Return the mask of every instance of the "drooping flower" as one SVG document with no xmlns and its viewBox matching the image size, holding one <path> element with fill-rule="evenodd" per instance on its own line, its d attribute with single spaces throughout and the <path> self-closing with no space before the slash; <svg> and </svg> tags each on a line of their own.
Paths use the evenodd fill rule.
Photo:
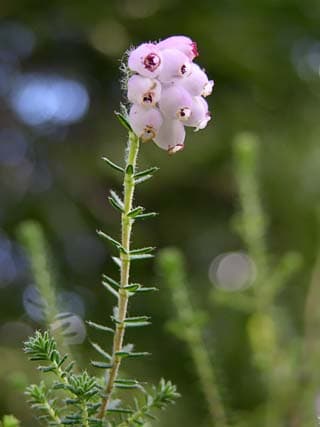
<svg viewBox="0 0 320 427">
<path fill-rule="evenodd" d="M 185 129 L 183 125 L 180 121 L 176 120 L 167 119 L 163 123 L 157 135 L 154 139 L 154 142 L 161 148 L 167 150 L 169 154 L 173 154 L 177 152 L 182 150 L 184 147 L 185 133 Z"/>
<path fill-rule="evenodd" d="M 214 84 L 213 80 L 209 80 L 207 75 L 197 64 L 193 63 L 192 66 L 191 73 L 184 79 L 179 81 L 175 80 L 175 83 L 180 84 L 193 96 L 202 96 L 206 97 L 210 95 L 212 91 Z"/>
<path fill-rule="evenodd" d="M 192 100 L 191 96 L 183 87 L 176 85 L 167 88 L 163 90 L 163 95 L 159 102 L 159 107 L 164 116 L 171 119 L 177 119 L 183 121 L 187 121 L 191 114 Z"/>
<path fill-rule="evenodd" d="M 133 130 L 140 139 L 144 142 L 150 141 L 155 139 L 158 134 L 160 129 L 163 122 L 162 116 L 159 110 L 155 108 L 151 108 L 147 109 L 143 107 L 136 104 L 133 104 L 130 110 L 129 115 L 129 120 Z"/>
<path fill-rule="evenodd" d="M 157 46 L 160 50 L 167 49 L 175 49 L 179 50 L 185 54 L 191 60 L 192 60 L 199 55 L 196 42 L 192 41 L 189 37 L 183 36 L 171 36 L 158 43 Z"/>
<path fill-rule="evenodd" d="M 155 44 L 149 43 L 144 43 L 136 48 L 129 54 L 128 63 L 129 68 L 133 71 L 137 72 L 143 76 L 150 77 L 157 77 L 162 67 L 162 54 L 159 48 Z"/>
<path fill-rule="evenodd" d="M 164 49 L 162 53 L 163 62 L 161 70 L 159 74 L 159 80 L 162 82 L 170 82 L 173 78 L 178 77 L 185 77 L 189 75 L 191 71 L 191 63 L 188 57 L 182 52 L 176 49 Z"/>
<path fill-rule="evenodd" d="M 128 91 L 127 95 L 130 102 L 135 103 L 146 106 L 146 107 L 155 106 L 156 103 L 159 102 L 161 94 L 161 85 L 158 80 L 145 77 L 138 75 L 132 75 L 128 81 Z"/>
<path fill-rule="evenodd" d="M 211 118 L 211 115 L 208 109 L 208 105 L 206 101 L 201 96 L 193 97 L 193 101 L 191 109 L 191 113 L 188 119 L 184 124 L 186 125 L 184 126 L 196 127 L 195 131 L 199 130 L 204 129 L 207 125 Z"/>
</svg>

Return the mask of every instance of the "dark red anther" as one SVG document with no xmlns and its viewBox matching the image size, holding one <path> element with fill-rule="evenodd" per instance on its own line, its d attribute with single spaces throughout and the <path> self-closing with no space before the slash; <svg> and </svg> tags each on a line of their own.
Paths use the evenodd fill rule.
<svg viewBox="0 0 320 427">
<path fill-rule="evenodd" d="M 153 53 L 151 53 L 147 55 L 144 60 L 144 65 L 146 69 L 152 72 L 156 70 L 159 66 L 161 62 L 160 58 L 157 54 Z"/>
</svg>

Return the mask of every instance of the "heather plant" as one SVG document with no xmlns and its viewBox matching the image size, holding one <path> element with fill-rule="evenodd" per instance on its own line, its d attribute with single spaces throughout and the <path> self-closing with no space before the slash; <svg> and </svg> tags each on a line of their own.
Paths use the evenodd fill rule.
<svg viewBox="0 0 320 427">
<path fill-rule="evenodd" d="M 259 178 L 258 168 L 259 162 L 259 140 L 254 134 L 242 133 L 237 136 L 234 142 L 234 165 L 235 177 L 239 192 L 239 209 L 232 222 L 233 227 L 242 240 L 246 253 L 254 266 L 255 274 L 236 292 L 231 292 L 228 286 L 215 286 L 211 293 L 214 309 L 221 307 L 227 310 L 234 310 L 246 317 L 245 329 L 250 347 L 252 367 L 259 375 L 258 380 L 263 391 L 263 402 L 249 413 L 232 410 L 226 403 L 224 396 L 232 394 L 232 390 L 225 391 L 227 387 L 222 375 L 217 375 L 215 354 L 216 348 L 210 348 L 204 338 L 210 315 L 206 310 L 198 309 L 188 285 L 186 267 L 183 256 L 177 249 L 169 248 L 162 250 L 158 259 L 160 273 L 169 288 L 174 309 L 175 316 L 169 324 L 171 331 L 186 344 L 199 379 L 199 384 L 206 399 L 211 425 L 218 426 L 234 425 L 238 427 L 262 426 L 305 425 L 315 425 L 316 418 L 318 379 L 314 374 L 317 370 L 315 361 L 319 353 L 318 328 L 319 322 L 317 311 L 312 305 L 316 303 L 319 290 L 317 276 L 319 269 L 317 260 L 307 300 L 305 348 L 301 349 L 303 341 L 293 328 L 289 313 L 283 306 L 279 297 L 292 277 L 297 273 L 301 265 L 301 256 L 294 252 L 285 253 L 279 260 L 274 259 L 268 249 L 266 238 L 268 219 L 260 199 Z"/>
<path fill-rule="evenodd" d="M 149 353 L 141 349 L 136 350 L 133 344 L 125 342 L 127 329 L 145 327 L 151 323 L 149 314 L 133 315 L 128 313 L 128 301 L 146 293 L 156 291 L 156 287 L 146 287 L 130 278 L 131 263 L 153 257 L 154 247 L 132 248 L 132 231 L 134 223 L 156 216 L 155 212 L 146 212 L 142 206 L 134 204 L 135 186 L 151 178 L 158 168 L 153 167 L 140 171 L 136 164 L 141 143 L 152 141 L 171 155 L 184 148 L 185 126 L 190 126 L 196 130 L 203 129 L 208 123 L 210 116 L 207 103 L 204 98 L 212 92 L 213 83 L 193 60 L 198 54 L 196 44 L 186 36 L 175 36 L 158 43 L 145 43 L 127 53 L 128 62 L 122 64 L 123 86 L 127 88 L 129 111 L 123 106 L 117 117 L 129 134 L 124 165 L 119 165 L 104 156 L 103 161 L 123 176 L 123 195 L 119 196 L 114 190 L 110 191 L 109 202 L 119 213 L 121 218 L 121 238 L 118 240 L 101 230 L 96 233 L 117 251 L 112 258 L 120 271 L 119 280 L 104 273 L 102 280 L 103 287 L 116 302 L 109 324 L 102 324 L 95 321 L 87 321 L 88 326 L 106 335 L 104 343 L 91 343 L 99 357 L 91 362 L 92 367 L 82 368 L 76 363 L 50 331 L 37 331 L 25 344 L 25 352 L 31 361 L 40 362 L 38 369 L 44 378 L 39 384 L 31 384 L 26 391 L 31 407 L 36 411 L 39 421 L 47 425 L 69 425 L 89 427 L 118 426 L 123 427 L 149 425 L 155 420 L 154 411 L 166 409 L 179 396 L 174 385 L 169 381 L 161 379 L 158 385 L 149 387 L 142 381 L 122 376 L 122 363 L 128 359 L 149 357 Z M 32 251 L 37 256 L 33 263 L 34 270 L 40 280 L 39 290 L 43 297 L 50 296 L 45 315 L 48 323 L 57 316 L 55 306 L 55 297 L 50 277 L 42 272 L 42 268 L 47 262 L 39 246 Z M 102 375 L 90 373 L 96 368 L 95 372 L 101 371 Z"/>
</svg>

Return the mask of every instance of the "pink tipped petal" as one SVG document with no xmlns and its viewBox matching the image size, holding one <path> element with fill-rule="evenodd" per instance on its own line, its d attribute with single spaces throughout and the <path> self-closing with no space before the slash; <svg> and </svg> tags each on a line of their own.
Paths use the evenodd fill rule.
<svg viewBox="0 0 320 427">
<path fill-rule="evenodd" d="M 173 84 L 180 84 L 193 96 L 208 96 L 212 92 L 213 82 L 208 80 L 208 76 L 206 74 L 198 65 L 193 63 L 192 66 L 190 75 L 182 79 L 176 79 Z"/>
<path fill-rule="evenodd" d="M 133 130 L 140 139 L 144 142 L 150 141 L 155 138 L 158 133 L 163 121 L 161 114 L 159 110 L 155 108 L 146 109 L 138 105 L 133 104 L 130 110 L 129 117 L 129 121 L 131 126 Z"/>
<path fill-rule="evenodd" d="M 162 68 L 159 74 L 159 80 L 162 82 L 170 82 L 173 78 L 178 77 L 185 77 L 189 75 L 191 71 L 191 63 L 189 59 L 185 54 L 180 51 L 176 49 L 166 49 L 162 51 L 162 55 L 163 61 Z"/>
<path fill-rule="evenodd" d="M 161 92 L 161 85 L 158 80 L 140 76 L 138 75 L 133 75 L 128 81 L 128 94 L 127 94 L 129 102 L 136 103 L 148 107 L 153 106 L 160 100 Z"/>
<path fill-rule="evenodd" d="M 156 137 L 154 138 L 154 142 L 161 148 L 168 151 L 170 155 L 178 151 L 181 151 L 184 147 L 185 134 L 185 130 L 183 125 L 180 121 L 167 119 L 163 123 Z"/>
<path fill-rule="evenodd" d="M 169 49 L 176 49 L 181 51 L 182 52 L 191 60 L 198 56 L 197 44 L 190 39 L 189 37 L 183 36 L 171 36 L 158 43 L 157 46 L 160 50 Z"/>
<path fill-rule="evenodd" d="M 128 65 L 131 70 L 136 72 L 146 77 L 156 77 L 159 73 L 162 67 L 162 54 L 158 48 L 154 44 L 150 43 L 144 43 L 139 46 L 130 53 L 128 60 Z"/>
<path fill-rule="evenodd" d="M 181 121 L 185 121 L 188 120 L 191 114 L 192 101 L 192 97 L 190 95 L 185 89 L 178 85 L 174 85 L 163 90 L 161 98 L 159 102 L 159 107 L 161 111 L 167 118 L 172 119 L 177 119 Z"/>
<path fill-rule="evenodd" d="M 191 110 L 191 114 L 190 117 L 185 123 L 186 126 L 195 127 L 195 131 L 202 129 L 204 129 L 211 118 L 211 116 L 208 110 L 208 106 L 207 102 L 201 97 L 199 96 L 193 98 L 193 102 Z"/>
</svg>

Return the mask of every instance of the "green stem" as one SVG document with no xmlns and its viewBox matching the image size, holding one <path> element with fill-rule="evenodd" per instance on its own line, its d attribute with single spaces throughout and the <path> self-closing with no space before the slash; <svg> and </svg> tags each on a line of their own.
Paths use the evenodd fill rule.
<svg viewBox="0 0 320 427">
<path fill-rule="evenodd" d="M 83 427 L 89 427 L 89 417 L 88 410 L 87 406 L 86 401 L 83 401 L 81 407 L 82 405 L 82 411 L 83 417 L 82 421 L 83 423 Z"/>
<path fill-rule="evenodd" d="M 220 393 L 217 387 L 217 382 L 215 374 L 213 370 L 208 352 L 204 344 L 201 331 L 195 327 L 189 333 L 187 338 L 191 354 L 198 373 L 198 376 L 202 385 L 202 389 L 206 398 L 212 421 L 215 426 L 223 427 L 227 426 L 226 416 Z"/>
<path fill-rule="evenodd" d="M 104 396 L 102 400 L 98 418 L 103 419 L 106 413 L 116 378 L 118 374 L 121 362 L 121 356 L 116 354 L 122 350 L 125 331 L 125 319 L 127 315 L 127 309 L 129 296 L 129 292 L 123 288 L 129 284 L 130 262 L 130 256 L 128 255 L 130 250 L 130 242 L 132 229 L 133 219 L 127 216 L 132 209 L 133 198 L 135 186 L 134 173 L 135 173 L 137 157 L 140 143 L 138 137 L 133 133 L 129 131 L 128 149 L 123 186 L 124 188 L 124 208 L 121 217 L 122 236 L 121 240 L 121 244 L 124 251 L 120 251 L 121 266 L 120 273 L 120 286 L 118 302 L 118 320 L 114 335 L 112 355 L 112 367 L 110 370 L 108 380 L 105 387 Z"/>
<path fill-rule="evenodd" d="M 45 406 L 49 415 L 54 422 L 59 425 L 63 425 L 61 420 L 54 409 L 46 399 L 45 404 Z"/>
<path fill-rule="evenodd" d="M 188 347 L 196 369 L 200 382 L 201 388 L 207 403 L 211 419 L 211 424 L 217 427 L 226 427 L 228 424 L 224 406 L 220 393 L 215 371 L 212 365 L 209 354 L 202 336 L 202 329 L 199 323 L 202 313 L 196 311 L 191 303 L 188 290 L 186 284 L 184 263 L 181 254 L 174 249 L 165 249 L 159 257 L 159 262 L 162 269 L 162 273 L 166 280 L 172 293 L 172 300 L 176 310 L 177 320 L 173 324 L 174 330 L 179 338 L 185 341 Z"/>
</svg>

